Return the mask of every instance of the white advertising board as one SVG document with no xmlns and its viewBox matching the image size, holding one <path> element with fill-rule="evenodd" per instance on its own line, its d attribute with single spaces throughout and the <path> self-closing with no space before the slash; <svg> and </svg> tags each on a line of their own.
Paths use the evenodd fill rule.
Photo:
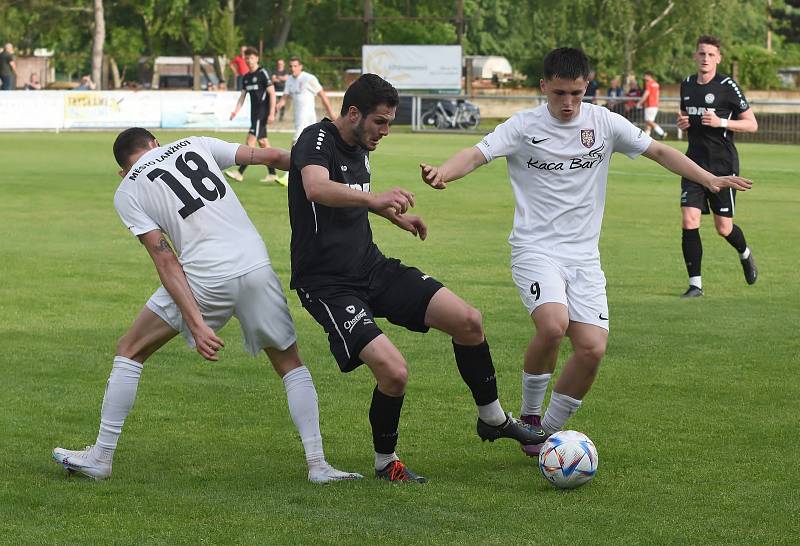
<svg viewBox="0 0 800 546">
<path fill-rule="evenodd" d="M 462 50 L 460 46 L 402 45 L 363 45 L 362 50 L 362 72 L 380 75 L 398 89 L 435 90 L 458 92 L 461 88 Z"/>
<path fill-rule="evenodd" d="M 3 91 L 0 95 L 0 129 L 48 129 L 57 130 L 63 127 L 63 93 L 59 91 Z"/>
<path fill-rule="evenodd" d="M 160 123 L 162 128 L 242 128 L 246 131 L 250 124 L 250 115 L 249 96 L 245 101 L 235 120 L 230 120 L 230 115 L 236 105 L 240 92 L 211 92 L 175 91 L 162 93 L 161 98 L 161 116 Z"/>
<path fill-rule="evenodd" d="M 148 91 L 133 92 L 129 91 L 70 91 L 64 93 L 64 128 L 117 128 L 134 126 L 145 127 L 159 127 L 161 121 L 159 93 Z"/>
</svg>

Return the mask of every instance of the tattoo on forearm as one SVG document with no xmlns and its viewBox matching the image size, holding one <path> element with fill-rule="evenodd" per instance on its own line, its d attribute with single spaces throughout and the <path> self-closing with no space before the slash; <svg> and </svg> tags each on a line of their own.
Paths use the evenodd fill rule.
<svg viewBox="0 0 800 546">
<path fill-rule="evenodd" d="M 164 237 L 161 237 L 158 242 L 155 248 L 156 253 L 157 252 L 167 252 L 172 253 L 172 250 L 167 241 Z"/>
<path fill-rule="evenodd" d="M 250 164 L 253 164 L 254 162 L 254 148 L 251 147 L 250 150 Z"/>
</svg>

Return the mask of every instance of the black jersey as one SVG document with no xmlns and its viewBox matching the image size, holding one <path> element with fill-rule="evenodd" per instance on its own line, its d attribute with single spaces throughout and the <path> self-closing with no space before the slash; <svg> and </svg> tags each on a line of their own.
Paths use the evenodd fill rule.
<svg viewBox="0 0 800 546">
<path fill-rule="evenodd" d="M 686 155 L 707 170 L 718 175 L 739 174 L 739 165 L 738 154 L 734 144 L 734 133 L 726 128 L 716 128 L 701 125 L 701 119 L 704 112 L 711 110 L 720 118 L 737 119 L 741 113 L 749 109 L 749 105 L 742 91 L 733 79 L 717 73 L 712 80 L 705 84 L 698 84 L 696 75 L 689 76 L 681 83 L 680 92 L 681 99 L 680 109 L 688 113 L 690 125 L 688 132 L 689 145 Z"/>
<path fill-rule="evenodd" d="M 243 88 L 248 92 L 251 106 L 251 113 L 262 112 L 269 110 L 270 98 L 266 88 L 273 85 L 270 74 L 265 68 L 258 67 L 256 71 L 247 73 L 243 77 Z"/>
<path fill-rule="evenodd" d="M 359 146 L 351 146 L 344 142 L 333 122 L 326 118 L 306 128 L 292 148 L 288 195 L 291 230 L 291 288 L 304 288 L 335 285 L 363 286 L 375 265 L 385 258 L 374 243 L 366 207 L 335 208 L 308 201 L 302 182 L 301 169 L 309 165 L 318 165 L 327 169 L 331 180 L 361 191 L 370 192 L 370 169 L 367 151 Z"/>
</svg>

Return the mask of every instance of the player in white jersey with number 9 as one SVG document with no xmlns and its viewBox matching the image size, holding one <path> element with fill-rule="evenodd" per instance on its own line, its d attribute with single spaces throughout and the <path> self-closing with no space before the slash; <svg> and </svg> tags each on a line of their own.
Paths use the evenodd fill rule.
<svg viewBox="0 0 800 546">
<path fill-rule="evenodd" d="M 597 105 L 581 102 L 588 83 L 588 57 L 579 49 L 561 48 L 552 51 L 544 58 L 544 77 L 539 84 L 549 103 L 514 115 L 474 146 L 459 151 L 439 167 L 421 164 L 423 180 L 435 189 L 445 189 L 448 182 L 456 180 L 496 158 L 505 156 L 516 203 L 514 222 L 509 241 L 512 247 L 511 270 L 522 300 L 536 327 L 524 357 L 522 420 L 551 433 L 561 429 L 578 408 L 593 383 L 606 349 L 609 321 L 604 274 L 600 266 L 598 244 L 604 208 L 610 156 L 618 151 L 632 158 L 641 154 L 671 170 L 716 192 L 728 186 L 742 191 L 751 187 L 751 181 L 735 176 L 714 176 L 672 148 L 654 141 L 623 117 Z M 542 417 L 542 406 L 564 336 L 569 337 L 574 351 L 555 384 L 546 413 Z M 538 455 L 539 445 L 521 446 L 529 456 Z"/>
<path fill-rule="evenodd" d="M 226 183 L 221 170 L 236 164 L 262 164 L 286 170 L 289 165 L 289 152 L 275 148 L 257 149 L 206 137 L 188 137 L 162 147 L 147 129 L 131 128 L 119 134 L 114 144 L 114 155 L 121 168 L 122 181 L 113 200 L 124 225 L 142 242 L 153 261 L 162 284 L 145 305 L 126 334 L 120 339 L 103 400 L 99 433 L 95 444 L 79 451 L 55 448 L 52 457 L 69 470 L 100 480 L 110 476 L 113 457 L 125 419 L 132 408 L 145 360 L 179 333 L 207 360 L 216 361 L 224 342 L 215 334 L 235 315 L 240 322 L 246 350 L 255 356 L 263 349 L 285 386 L 291 416 L 300 434 L 306 454 L 309 481 L 320 483 L 362 477 L 336 470 L 325 461 L 319 425 L 317 397 L 311 375 L 299 358 L 295 330 L 280 282 L 271 267 L 267 248 L 230 186 Z"/>
</svg>

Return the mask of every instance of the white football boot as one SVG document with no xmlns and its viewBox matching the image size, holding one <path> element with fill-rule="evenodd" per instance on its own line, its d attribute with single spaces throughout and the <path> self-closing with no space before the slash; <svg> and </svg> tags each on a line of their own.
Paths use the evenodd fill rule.
<svg viewBox="0 0 800 546">
<path fill-rule="evenodd" d="M 231 168 L 224 171 L 224 174 L 230 178 L 239 182 L 243 181 L 243 177 L 242 173 L 239 172 L 237 168 Z"/>
<path fill-rule="evenodd" d="M 98 457 L 100 451 L 91 446 L 87 446 L 84 450 L 78 451 L 73 451 L 58 447 L 53 450 L 52 455 L 53 459 L 60 464 L 72 474 L 76 472 L 80 473 L 99 481 L 104 479 L 110 476 L 112 471 L 112 463 L 111 459 L 104 460 Z"/>
<path fill-rule="evenodd" d="M 323 484 L 332 482 L 363 479 L 363 475 L 356 473 L 339 471 L 323 460 L 323 462 L 310 468 L 309 467 L 308 480 L 313 483 Z"/>
</svg>

